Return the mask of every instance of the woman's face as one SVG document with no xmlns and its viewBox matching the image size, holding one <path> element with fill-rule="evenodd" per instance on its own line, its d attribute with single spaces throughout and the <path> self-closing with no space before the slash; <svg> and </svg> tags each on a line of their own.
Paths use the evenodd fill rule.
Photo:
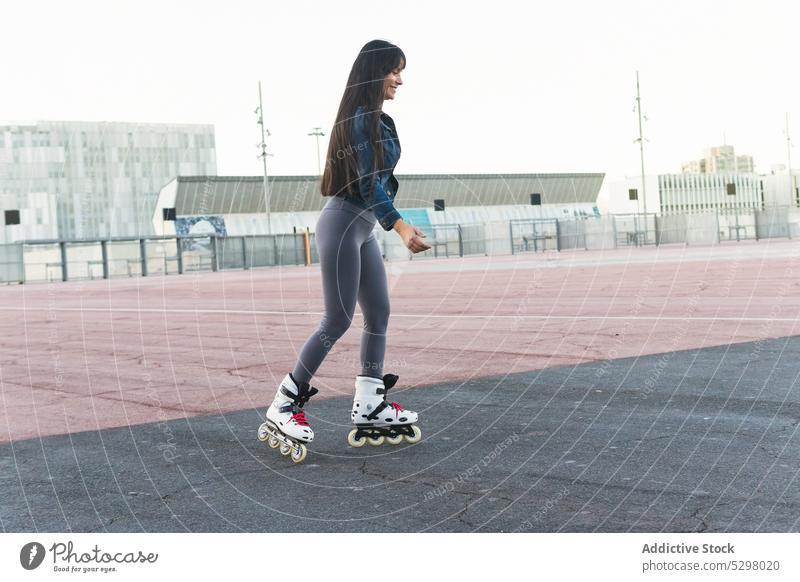
<svg viewBox="0 0 800 582">
<path fill-rule="evenodd" d="M 402 85 L 401 73 L 402 69 L 398 67 L 387 74 L 384 81 L 384 100 L 394 99 L 398 85 Z"/>
</svg>

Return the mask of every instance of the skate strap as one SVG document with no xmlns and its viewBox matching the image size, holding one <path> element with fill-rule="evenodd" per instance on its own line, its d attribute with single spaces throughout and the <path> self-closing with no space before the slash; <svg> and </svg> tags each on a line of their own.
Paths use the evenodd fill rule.
<svg viewBox="0 0 800 582">
<path fill-rule="evenodd" d="M 366 418 L 373 421 L 377 416 L 381 412 L 391 404 L 386 402 L 386 395 L 391 388 L 396 384 L 399 379 L 399 376 L 394 374 L 385 374 L 382 379 L 384 387 L 376 389 L 376 394 L 380 394 L 384 395 L 384 401 L 379 404 Z M 390 405 L 397 411 L 403 409 L 396 403 L 394 402 Z"/>
<path fill-rule="evenodd" d="M 281 393 L 292 400 L 297 407 L 302 407 L 312 396 L 318 393 L 318 389 L 310 386 L 307 382 L 301 382 L 298 388 L 298 394 L 293 393 L 285 387 L 281 386 Z"/>
<path fill-rule="evenodd" d="M 396 417 L 400 414 L 398 413 L 404 410 L 404 409 L 399 403 L 395 402 L 387 403 L 386 401 L 382 401 L 367 417 L 368 420 L 372 420 L 376 419 L 379 414 L 384 410 L 390 406 L 395 412 Z"/>
<path fill-rule="evenodd" d="M 279 413 L 284 413 L 289 412 L 296 413 L 301 409 L 297 405 L 292 402 L 284 404 L 278 408 Z"/>
<path fill-rule="evenodd" d="M 390 389 L 398 382 L 399 376 L 392 374 L 385 374 L 382 380 L 383 384 L 382 388 L 376 388 L 376 394 L 381 394 L 385 395 L 388 391 Z"/>
<path fill-rule="evenodd" d="M 386 408 L 389 406 L 386 401 L 382 401 L 382 402 L 375 407 L 375 408 L 367 417 L 368 420 L 372 420 L 376 419 L 379 414 Z"/>
<path fill-rule="evenodd" d="M 386 392 L 390 389 L 396 384 L 399 379 L 399 376 L 394 374 L 385 374 L 383 377 L 383 382 Z"/>
</svg>

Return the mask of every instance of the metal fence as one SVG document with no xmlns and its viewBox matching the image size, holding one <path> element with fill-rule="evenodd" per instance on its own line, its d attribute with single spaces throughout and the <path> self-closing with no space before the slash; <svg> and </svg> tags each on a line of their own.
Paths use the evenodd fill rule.
<svg viewBox="0 0 800 582">
<path fill-rule="evenodd" d="M 547 250 L 560 250 L 560 244 L 559 221 L 555 219 L 521 219 L 509 221 L 509 227 L 511 254 L 519 252 L 543 252 Z"/>
<path fill-rule="evenodd" d="M 426 226 L 430 250 L 413 256 L 398 239 L 376 228 L 385 259 L 392 260 L 549 252 L 576 249 L 591 250 L 635 246 L 674 244 L 696 245 L 727 244 L 737 241 L 800 237 L 800 208 L 777 207 L 763 210 L 745 209 L 688 214 L 626 214 L 566 220 L 546 219 L 529 219 L 469 224 L 443 224 Z M 309 232 L 284 234 L 222 237 L 202 235 L 180 237 L 116 238 L 101 240 L 39 240 L 0 245 L 0 283 L 7 283 L 181 274 L 193 271 L 212 271 L 286 265 L 300 265 L 318 262 L 314 234 Z"/>
<path fill-rule="evenodd" d="M 431 246 L 430 250 L 414 255 L 409 254 L 409 258 L 417 259 L 424 258 L 438 258 L 461 257 L 468 255 L 478 255 L 486 253 L 486 236 L 483 224 L 438 224 L 424 226 L 428 236 L 426 240 Z"/>
<path fill-rule="evenodd" d="M 179 274 L 197 271 L 214 271 L 268 266 L 299 265 L 318 261 L 313 233 L 294 233 L 287 234 L 228 237 L 205 236 L 131 238 L 114 238 L 102 240 L 78 240 L 64 241 L 48 240 L 26 241 L 0 246 L 0 282 L 13 283 L 102 279 L 125 277 Z"/>
</svg>

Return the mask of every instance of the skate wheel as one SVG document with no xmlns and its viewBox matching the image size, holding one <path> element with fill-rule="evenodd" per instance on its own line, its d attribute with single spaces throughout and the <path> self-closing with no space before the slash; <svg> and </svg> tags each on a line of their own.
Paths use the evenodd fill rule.
<svg viewBox="0 0 800 582">
<path fill-rule="evenodd" d="M 302 444 L 297 448 L 292 450 L 291 455 L 291 459 L 295 464 L 302 462 L 306 458 L 307 454 L 307 447 Z"/>
<path fill-rule="evenodd" d="M 268 446 L 273 449 L 278 447 L 280 446 L 280 442 L 278 438 L 273 435 L 270 435 L 267 441 Z"/>
<path fill-rule="evenodd" d="M 373 446 L 378 446 L 383 445 L 385 441 L 385 437 L 384 436 L 380 436 L 376 438 L 371 437 L 367 437 L 366 439 L 369 444 Z"/>
<path fill-rule="evenodd" d="M 404 435 L 403 434 L 403 438 L 409 443 L 413 444 L 419 442 L 421 439 L 422 433 L 420 428 L 416 425 L 412 425 L 413 435 L 414 436 Z"/>
<path fill-rule="evenodd" d="M 400 444 L 403 440 L 403 435 L 398 435 L 394 437 L 386 437 L 386 442 L 391 445 L 396 445 Z"/>
<path fill-rule="evenodd" d="M 362 447 L 365 443 L 367 439 L 361 438 L 356 438 L 357 429 L 353 429 L 348 433 L 347 440 L 348 443 L 351 447 L 358 448 Z"/>
<path fill-rule="evenodd" d="M 280 446 L 280 453 L 285 456 L 287 456 L 291 453 L 292 449 L 293 448 L 289 445 L 281 443 Z"/>
<path fill-rule="evenodd" d="M 257 437 L 259 441 L 264 442 L 269 438 L 269 433 L 266 424 L 261 424 L 258 430 Z"/>
</svg>

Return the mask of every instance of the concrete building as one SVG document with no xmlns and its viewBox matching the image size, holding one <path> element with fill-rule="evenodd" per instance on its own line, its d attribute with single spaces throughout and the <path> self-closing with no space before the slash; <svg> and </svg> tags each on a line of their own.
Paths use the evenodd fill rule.
<svg viewBox="0 0 800 582">
<path fill-rule="evenodd" d="M 46 219 L 48 224 L 57 223 L 55 231 L 47 230 L 47 236 L 61 239 L 131 236 L 152 233 L 152 212 L 161 186 L 176 175 L 216 174 L 214 129 L 211 125 L 152 124 L 105 122 L 40 121 L 0 125 L 0 193 L 4 210 L 18 211 L 26 227 L 5 231 L 3 237 L 28 237 L 30 226 Z M 53 197 L 55 211 L 36 197 L 40 193 Z"/>
<path fill-rule="evenodd" d="M 761 176 L 765 206 L 784 206 L 800 208 L 800 170 L 794 169 L 791 173 L 787 172 L 785 166 L 780 166 L 776 171 L 768 175 Z"/>
<path fill-rule="evenodd" d="M 598 216 L 597 199 L 605 175 L 601 173 L 585 174 L 524 174 L 398 175 L 399 189 L 395 204 L 404 219 L 422 227 L 433 224 L 450 223 L 473 223 L 525 218 L 572 218 Z M 152 217 L 154 233 L 163 235 L 215 232 L 220 235 L 247 235 L 267 233 L 265 194 L 262 177 L 180 176 L 166 184 L 161 190 Z M 279 176 L 269 178 L 271 233 L 290 233 L 295 228 L 314 228 L 319 213 L 327 199 L 320 195 L 318 176 Z M 434 210 L 434 200 L 445 200 L 444 212 Z M 531 205 L 531 197 L 539 194 L 540 205 Z"/>
<path fill-rule="evenodd" d="M 765 203 L 762 177 L 755 174 L 718 174 L 670 174 L 646 176 L 645 181 L 647 196 L 647 212 L 662 214 L 686 214 L 706 212 L 714 210 L 748 209 L 762 209 Z M 641 177 L 632 177 L 610 183 L 609 214 L 630 214 L 643 212 L 644 208 L 641 195 Z"/>
<path fill-rule="evenodd" d="M 739 173 L 753 173 L 755 170 L 752 156 L 744 155 L 736 155 L 734 151 L 734 147 L 729 145 L 724 145 L 706 149 L 704 158 L 697 160 L 693 160 L 682 164 L 682 173 L 696 174 Z"/>
</svg>

